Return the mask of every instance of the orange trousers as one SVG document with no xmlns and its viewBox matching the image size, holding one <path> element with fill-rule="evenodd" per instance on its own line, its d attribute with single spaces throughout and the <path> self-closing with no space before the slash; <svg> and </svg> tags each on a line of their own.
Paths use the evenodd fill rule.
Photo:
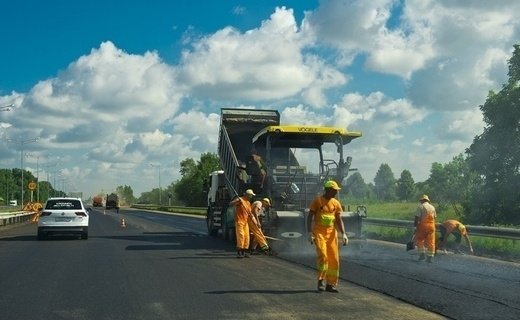
<svg viewBox="0 0 520 320">
<path fill-rule="evenodd" d="M 427 223 L 423 224 L 419 224 L 416 229 L 416 234 L 415 239 L 417 247 L 418 252 L 426 254 L 426 256 L 434 256 L 435 252 L 435 223 Z"/>
<path fill-rule="evenodd" d="M 262 231 L 258 226 L 253 220 L 251 216 L 248 219 L 248 226 L 250 231 L 253 235 L 253 241 L 260 245 L 260 248 L 264 249 L 268 249 L 269 247 L 266 239 Z"/>
<path fill-rule="evenodd" d="M 313 232 L 315 239 L 315 244 L 317 256 L 317 274 L 318 280 L 325 279 L 327 284 L 332 285 L 337 285 L 339 276 L 339 253 L 337 233 L 335 227 L 329 227 L 315 226 Z"/>
<path fill-rule="evenodd" d="M 249 246 L 250 239 L 248 222 L 246 221 L 239 221 L 235 220 L 235 224 L 236 244 L 237 250 L 246 250 L 250 247 Z"/>
</svg>

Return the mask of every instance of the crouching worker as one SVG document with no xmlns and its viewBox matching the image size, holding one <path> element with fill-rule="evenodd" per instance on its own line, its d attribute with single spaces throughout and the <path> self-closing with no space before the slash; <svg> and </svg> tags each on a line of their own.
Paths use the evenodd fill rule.
<svg viewBox="0 0 520 320">
<path fill-rule="evenodd" d="M 340 188 L 335 181 L 327 181 L 324 185 L 324 194 L 315 198 L 310 205 L 307 220 L 307 229 L 310 243 L 315 245 L 317 256 L 317 265 L 318 291 L 338 292 L 337 288 L 339 275 L 339 264 L 338 231 L 342 234 L 342 239 L 343 245 L 347 244 L 348 240 L 343 222 L 341 218 L 342 208 L 340 202 L 335 197 Z"/>
<path fill-rule="evenodd" d="M 463 236 L 471 254 L 475 254 L 474 253 L 472 246 L 466 227 L 460 222 L 456 220 L 446 220 L 441 224 L 440 229 L 441 236 L 439 239 L 439 249 L 443 250 L 446 254 L 446 245 L 448 236 L 451 234 L 456 238 L 456 252 L 461 253 L 462 251 L 460 250 L 462 238 Z"/>
</svg>

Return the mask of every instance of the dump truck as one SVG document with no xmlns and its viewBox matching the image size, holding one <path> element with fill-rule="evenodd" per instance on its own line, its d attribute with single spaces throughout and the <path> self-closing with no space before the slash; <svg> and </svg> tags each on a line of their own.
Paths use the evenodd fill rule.
<svg viewBox="0 0 520 320">
<path fill-rule="evenodd" d="M 103 200 L 102 196 L 101 196 L 97 195 L 99 196 L 94 196 L 92 199 L 92 203 L 93 207 L 102 207 L 103 205 Z"/>
<path fill-rule="evenodd" d="M 275 110 L 266 110 L 222 108 L 217 152 L 222 169 L 211 173 L 205 183 L 207 194 L 207 211 L 206 218 L 208 234 L 214 236 L 221 234 L 225 239 L 234 239 L 234 207 L 229 207 L 229 202 L 236 196 L 240 196 L 248 189 L 252 189 L 256 195 L 255 200 L 267 197 L 271 200 L 272 206 L 263 222 L 264 233 L 272 239 L 285 240 L 277 242 L 289 245 L 295 241 L 305 240 L 306 226 L 306 217 L 309 205 L 316 196 L 323 193 L 323 186 L 325 182 L 332 179 L 341 184 L 351 170 L 352 157 L 344 157 L 344 146 L 357 138 L 362 136 L 361 132 L 349 131 L 344 128 L 306 125 L 281 125 L 279 112 Z M 342 215 L 350 240 L 364 239 L 362 232 L 362 219 L 367 216 L 366 206 L 359 205 L 352 212 L 347 205 Z"/>
<path fill-rule="evenodd" d="M 117 194 L 113 193 L 109 194 L 107 194 L 105 202 L 105 207 L 107 210 L 112 209 L 116 209 L 118 213 L 120 208 L 119 203 L 119 199 Z"/>
</svg>

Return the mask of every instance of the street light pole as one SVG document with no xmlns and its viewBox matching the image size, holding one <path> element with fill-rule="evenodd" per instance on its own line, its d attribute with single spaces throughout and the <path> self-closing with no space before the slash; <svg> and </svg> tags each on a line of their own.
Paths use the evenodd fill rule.
<svg viewBox="0 0 520 320">
<path fill-rule="evenodd" d="M 40 185 L 39 178 L 39 159 L 40 155 L 37 155 L 36 158 L 37 159 L 36 164 L 37 165 L 36 172 L 36 184 L 37 196 L 36 198 L 38 203 L 40 202 L 39 198 L 39 183 Z M 31 154 L 27 154 L 24 156 L 29 157 L 34 156 Z M 32 190 L 31 192 L 31 203 L 32 201 Z"/>
<path fill-rule="evenodd" d="M 50 178 L 50 173 L 49 168 L 57 165 L 58 163 L 56 162 L 54 163 L 48 163 L 44 165 L 42 165 L 42 168 L 47 168 L 46 173 L 47 171 L 47 199 L 51 197 L 50 192 L 50 185 L 51 187 Z"/>
<path fill-rule="evenodd" d="M 19 142 L 20 143 L 20 147 L 21 171 L 21 207 L 23 210 L 24 200 L 24 170 L 23 157 L 24 159 L 23 152 L 23 146 L 26 144 L 38 141 L 39 137 L 24 140 L 21 136 Z M 12 142 L 15 140 L 9 139 L 8 138 L 7 142 Z"/>
<path fill-rule="evenodd" d="M 161 164 L 154 164 L 150 163 L 150 166 L 153 167 L 157 167 L 158 169 L 158 173 L 159 191 L 159 204 L 162 205 L 162 198 L 161 181 Z"/>
</svg>

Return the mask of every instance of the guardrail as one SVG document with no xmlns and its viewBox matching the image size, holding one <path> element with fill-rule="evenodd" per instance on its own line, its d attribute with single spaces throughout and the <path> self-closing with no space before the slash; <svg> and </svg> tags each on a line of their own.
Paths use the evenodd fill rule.
<svg viewBox="0 0 520 320">
<path fill-rule="evenodd" d="M 520 240 L 520 229 L 501 227 L 493 227 L 479 226 L 465 225 L 468 231 L 472 235 L 486 237 L 499 238 L 515 240 Z M 391 227 L 404 228 L 412 230 L 414 229 L 413 221 L 392 219 L 376 218 L 368 218 L 368 217 L 363 220 L 363 224 L 380 226 L 387 227 Z M 439 228 L 441 224 L 439 222 L 436 227 Z"/>
<path fill-rule="evenodd" d="M 29 221 L 31 221 L 37 213 L 37 212 L 18 211 L 20 212 L 18 212 L 0 213 L 0 227 L 5 226 L 11 224 L 21 223 Z"/>
</svg>

